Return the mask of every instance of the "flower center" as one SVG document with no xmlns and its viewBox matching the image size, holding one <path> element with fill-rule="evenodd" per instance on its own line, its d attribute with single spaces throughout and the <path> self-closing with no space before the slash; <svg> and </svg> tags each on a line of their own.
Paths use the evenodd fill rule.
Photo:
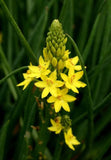
<svg viewBox="0 0 111 160">
<path fill-rule="evenodd" d="M 57 99 L 61 100 L 62 95 L 58 95 L 60 96 L 57 96 Z"/>
<path fill-rule="evenodd" d="M 29 70 L 27 70 L 27 74 L 30 74 L 32 72 Z"/>
<path fill-rule="evenodd" d="M 48 78 L 47 81 L 47 85 L 50 86 L 54 83 L 53 82 L 52 80 Z"/>
<path fill-rule="evenodd" d="M 72 76 L 71 76 L 70 81 L 72 84 L 75 78 L 75 75 L 74 75 Z"/>
</svg>

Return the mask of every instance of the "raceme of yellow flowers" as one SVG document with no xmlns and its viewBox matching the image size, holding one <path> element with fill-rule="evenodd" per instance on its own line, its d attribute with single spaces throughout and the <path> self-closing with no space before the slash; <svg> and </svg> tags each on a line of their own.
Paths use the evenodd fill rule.
<svg viewBox="0 0 111 160">
<path fill-rule="evenodd" d="M 65 142 L 72 150 L 76 150 L 75 149 L 73 145 L 77 145 L 80 144 L 80 143 L 73 134 L 72 131 L 71 124 L 71 120 L 67 113 L 71 111 L 70 110 L 69 102 L 72 102 L 76 100 L 76 98 L 68 93 L 71 89 L 74 93 L 79 93 L 78 89 L 82 87 L 82 88 L 86 86 L 86 84 L 81 81 L 80 80 L 84 74 L 80 65 L 78 65 L 79 58 L 76 56 L 72 58 L 69 58 L 70 53 L 69 50 L 66 50 L 66 45 L 67 39 L 64 34 L 63 31 L 61 23 L 57 20 L 54 20 L 51 25 L 46 40 L 46 48 L 43 49 L 43 56 L 44 57 L 40 56 L 39 61 L 39 65 L 35 66 L 30 63 L 30 64 L 26 73 L 23 73 L 24 81 L 18 84 L 17 86 L 24 86 L 23 90 L 29 85 L 31 81 L 34 81 L 34 85 L 39 88 L 42 88 L 41 98 L 47 98 L 47 102 L 53 104 L 54 106 L 55 113 L 59 113 L 59 115 L 54 119 L 50 119 L 51 123 L 52 126 L 48 127 L 48 129 L 56 134 L 58 134 L 62 131 L 63 131 L 65 140 Z M 60 115 L 62 109 L 66 111 L 66 114 L 61 116 Z"/>
</svg>

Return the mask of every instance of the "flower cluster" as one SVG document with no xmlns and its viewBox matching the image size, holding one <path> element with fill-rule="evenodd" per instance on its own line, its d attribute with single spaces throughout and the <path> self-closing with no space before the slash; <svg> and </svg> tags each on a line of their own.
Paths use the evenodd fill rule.
<svg viewBox="0 0 111 160">
<path fill-rule="evenodd" d="M 70 53 L 69 50 L 66 50 L 66 45 L 67 39 L 64 34 L 63 31 L 61 23 L 57 20 L 54 20 L 52 23 L 48 33 L 48 35 L 46 39 L 46 48 L 43 49 L 43 56 L 44 57 L 40 56 L 39 61 L 39 65 L 37 66 L 30 64 L 26 73 L 23 73 L 24 81 L 17 85 L 20 86 L 24 86 L 23 89 L 24 89 L 28 86 L 31 81 L 34 81 L 34 85 L 39 88 L 42 88 L 41 98 L 47 98 L 47 102 L 53 104 L 54 106 L 55 113 L 60 115 L 60 111 L 65 110 L 67 114 L 70 110 L 69 102 L 72 102 L 76 100 L 76 98 L 68 93 L 71 89 L 74 93 L 79 93 L 78 89 L 82 87 L 82 88 L 86 86 L 86 84 L 81 81 L 80 80 L 84 74 L 80 65 L 78 65 L 79 59 L 77 55 L 73 58 L 69 58 Z M 72 133 L 71 125 L 71 121 L 69 117 L 66 115 L 61 115 L 63 116 L 58 116 L 53 120 L 52 118 L 51 121 L 52 126 L 48 128 L 49 130 L 54 132 L 58 134 L 63 130 L 64 134 L 65 142 L 73 151 L 74 149 L 73 145 L 77 145 L 80 144 L 76 138 Z"/>
</svg>

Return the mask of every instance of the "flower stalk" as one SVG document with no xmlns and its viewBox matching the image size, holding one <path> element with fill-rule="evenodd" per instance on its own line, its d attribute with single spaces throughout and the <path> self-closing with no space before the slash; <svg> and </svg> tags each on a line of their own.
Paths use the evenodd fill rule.
<svg viewBox="0 0 111 160">
<path fill-rule="evenodd" d="M 50 114 L 52 112 L 48 117 L 50 120 L 52 126 L 48 127 L 48 131 L 55 132 L 55 134 L 60 134 L 62 131 L 64 136 L 65 142 L 70 149 L 75 150 L 74 144 L 75 145 L 79 145 L 80 143 L 77 139 L 73 134 L 73 130 L 71 127 L 71 119 L 67 113 L 72 111 L 71 110 L 69 103 L 75 101 L 76 97 L 72 95 L 71 96 L 69 92 L 71 89 L 74 94 L 74 95 L 79 93 L 79 88 L 83 88 L 87 85 L 85 83 L 81 81 L 81 77 L 82 78 L 84 74 L 84 70 L 82 70 L 82 68 L 80 64 L 78 64 L 79 60 L 79 59 L 78 55 L 72 58 L 69 57 L 71 51 L 67 50 L 66 51 L 66 46 L 67 38 L 63 32 L 62 25 L 57 19 L 52 22 L 52 23 L 46 38 L 46 46 L 43 50 L 43 58 L 41 55 L 39 59 L 39 64 L 38 66 L 34 66 L 31 62 L 26 73 L 23 73 L 24 81 L 18 84 L 17 86 L 23 86 L 23 90 L 24 89 L 33 81 L 34 81 L 34 86 L 41 89 L 41 98 L 44 99 L 45 97 L 46 102 L 44 101 L 46 103 L 51 104 L 51 105 L 48 109 Z M 53 110 L 51 107 L 53 104 Z M 62 114 L 64 113 L 65 110 L 66 114 Z M 47 110 L 47 106 L 45 109 Z"/>
</svg>

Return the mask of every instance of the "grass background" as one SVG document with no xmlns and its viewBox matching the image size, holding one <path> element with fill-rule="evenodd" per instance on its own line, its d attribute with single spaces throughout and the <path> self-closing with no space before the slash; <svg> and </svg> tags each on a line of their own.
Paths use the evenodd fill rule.
<svg viewBox="0 0 111 160">
<path fill-rule="evenodd" d="M 0 36 L 2 40 L 0 43 L 0 116 L 0 160 L 24 160 L 28 159 L 41 160 L 77 160 L 111 160 L 111 156 L 110 152 L 111 148 L 111 100 L 111 0 L 42 0 L 33 0 L 35 1 L 27 0 L 5 0 L 7 1 L 0 0 Z M 34 64 L 38 64 L 38 59 L 42 52 L 49 27 L 53 19 L 59 19 L 63 26 L 64 32 L 70 35 L 74 40 L 68 37 L 67 49 L 71 50 L 71 57 L 78 55 L 83 65 L 87 66 L 87 72 L 84 80 L 89 83 L 89 88 L 82 89 L 77 97 L 77 101 L 71 106 L 71 114 L 73 131 L 81 143 L 81 145 L 76 147 L 76 151 L 72 151 L 65 145 L 61 135 L 60 136 L 49 133 L 46 127 L 48 124 L 49 113 L 47 109 L 42 110 L 39 105 L 35 100 L 35 96 L 40 96 L 39 90 L 32 89 L 33 83 L 24 91 L 15 85 L 23 80 L 22 73 L 25 72 L 30 61 Z M 32 126 L 37 126 L 37 130 L 31 127 Z M 47 104 L 44 108 L 48 108 Z M 90 104 L 90 97 L 92 102 Z"/>
</svg>

